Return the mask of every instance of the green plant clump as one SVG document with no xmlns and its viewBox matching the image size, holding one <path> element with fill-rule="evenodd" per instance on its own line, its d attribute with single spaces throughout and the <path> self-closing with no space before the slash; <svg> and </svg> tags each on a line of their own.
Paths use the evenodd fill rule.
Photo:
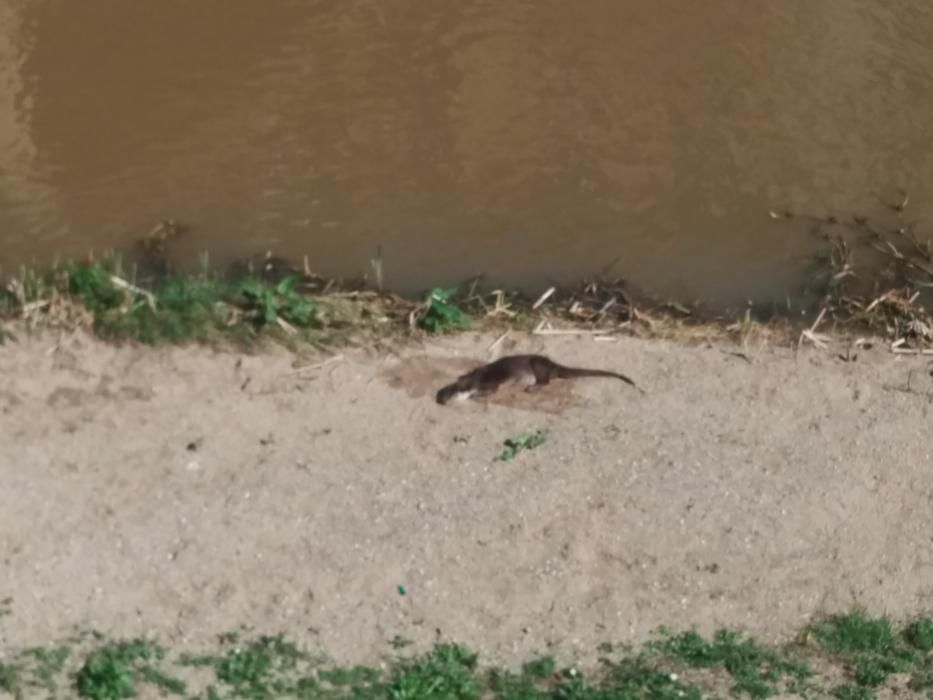
<svg viewBox="0 0 933 700">
<path fill-rule="evenodd" d="M 833 617 L 810 626 L 810 632 L 821 648 L 842 658 L 851 669 L 853 678 L 861 688 L 877 687 L 883 684 L 891 674 L 916 672 L 912 685 L 921 685 L 927 663 L 925 656 L 933 643 L 933 621 L 926 619 L 919 620 L 899 633 L 893 629 L 890 622 L 885 617 L 871 618 L 860 612 L 854 612 Z"/>
<path fill-rule="evenodd" d="M 157 668 L 154 664 L 162 660 L 165 654 L 163 648 L 143 640 L 138 639 L 106 644 L 92 651 L 75 675 L 75 687 L 79 696 L 93 700 L 119 700 L 136 696 L 136 682 L 146 682 L 169 694 L 182 695 L 185 691 L 185 683 Z"/>
<path fill-rule="evenodd" d="M 439 289 L 435 288 L 429 293 L 425 302 L 425 309 L 419 320 L 419 326 L 426 331 L 436 334 L 469 327 L 471 318 L 451 300 L 457 290 L 453 289 Z"/>
<path fill-rule="evenodd" d="M 504 447 L 502 451 L 496 458 L 497 461 L 512 461 L 520 452 L 537 448 L 545 442 L 547 438 L 547 430 L 538 430 L 530 433 L 523 433 L 509 438 L 504 441 Z"/>
<path fill-rule="evenodd" d="M 295 275 L 286 278 L 274 286 L 254 278 L 245 280 L 239 288 L 245 309 L 259 326 L 268 326 L 274 324 L 280 319 L 302 328 L 313 326 L 316 321 L 317 307 L 312 301 L 295 290 L 298 279 Z"/>
<path fill-rule="evenodd" d="M 722 629 L 716 632 L 710 642 L 695 632 L 685 632 L 651 644 L 649 647 L 693 667 L 700 668 L 723 667 L 735 681 L 734 692 L 744 693 L 753 698 L 767 698 L 779 692 L 774 683 L 784 677 L 789 677 L 791 681 L 798 683 L 812 675 L 812 670 L 804 663 L 762 646 L 734 631 Z"/>
<path fill-rule="evenodd" d="M 218 332 L 231 329 L 253 330 L 280 329 L 290 331 L 320 328 L 320 303 L 297 290 L 298 276 L 292 275 L 275 284 L 251 277 L 235 283 L 227 282 L 208 274 L 164 278 L 148 289 L 124 280 L 117 258 L 107 258 L 102 260 L 72 264 L 51 277 L 44 290 L 35 292 L 38 296 L 47 296 L 50 288 L 55 288 L 54 280 L 64 278 L 64 285 L 58 284 L 60 292 L 77 301 L 90 313 L 96 333 L 105 338 L 135 340 L 150 344 L 191 340 L 207 340 Z"/>
</svg>

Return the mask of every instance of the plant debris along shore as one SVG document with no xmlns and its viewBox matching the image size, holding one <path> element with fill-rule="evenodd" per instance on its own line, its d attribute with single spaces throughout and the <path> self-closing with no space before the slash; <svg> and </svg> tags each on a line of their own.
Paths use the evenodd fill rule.
<svg viewBox="0 0 933 700">
<path fill-rule="evenodd" d="M 624 280 L 598 277 L 567 289 L 552 287 L 534 298 L 515 290 L 483 288 L 480 277 L 454 288 L 434 288 L 417 298 L 406 298 L 384 290 L 381 253 L 371 260 L 372 283 L 365 277 L 349 281 L 323 278 L 308 268 L 268 254 L 236 261 L 222 275 L 210 269 L 205 256 L 197 273 L 178 273 L 168 262 L 168 247 L 185 228 L 165 221 L 134 246 L 130 265 L 116 252 L 55 266 L 42 272 L 25 268 L 1 281 L 0 320 L 11 334 L 11 322 L 20 321 L 27 328 L 90 325 L 100 337 L 153 343 L 230 338 L 246 342 L 261 335 L 325 345 L 370 336 L 450 333 L 460 330 L 520 329 L 542 334 L 590 333 L 598 336 L 620 334 L 688 340 L 734 339 L 745 345 L 756 334 L 784 343 L 809 341 L 821 346 L 829 333 L 868 333 L 888 340 L 894 349 L 920 351 L 933 345 L 933 321 L 928 306 L 933 296 L 933 243 L 903 218 L 907 196 L 890 207 L 896 220 L 885 226 L 862 217 L 813 216 L 771 212 L 772 219 L 807 221 L 823 250 L 814 258 L 795 311 L 787 307 L 764 310 L 750 306 L 737 313 L 710 313 L 699 306 L 651 298 L 632 289 Z"/>
</svg>

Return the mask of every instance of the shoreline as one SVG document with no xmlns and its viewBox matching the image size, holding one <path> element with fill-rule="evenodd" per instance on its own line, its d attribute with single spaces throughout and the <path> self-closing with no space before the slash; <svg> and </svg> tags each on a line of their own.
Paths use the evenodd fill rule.
<svg viewBox="0 0 933 700">
<path fill-rule="evenodd" d="M 463 332 L 497 333 L 528 332 L 541 336 L 588 335 L 605 339 L 624 337 L 671 339 L 683 342 L 733 342 L 745 349 L 751 342 L 786 346 L 812 344 L 823 348 L 835 340 L 858 344 L 883 340 L 901 352 L 922 352 L 933 345 L 933 319 L 909 287 L 867 297 L 844 295 L 841 288 L 820 302 L 794 312 L 773 310 L 761 316 L 751 305 L 738 315 L 727 316 L 639 295 L 622 280 L 585 280 L 574 288 L 551 287 L 536 299 L 508 289 L 482 289 L 479 278 L 460 288 L 433 289 L 414 299 L 381 290 L 380 266 L 374 263 L 375 285 L 364 278 L 349 281 L 325 279 L 276 257 L 233 265 L 225 276 L 205 269 L 196 274 L 174 275 L 164 270 L 146 284 L 124 270 L 120 256 L 110 253 L 97 259 L 61 264 L 45 271 L 25 270 L 6 280 L 0 294 L 0 340 L 37 329 L 75 330 L 86 327 L 105 340 L 138 342 L 149 345 L 196 342 L 244 347 L 269 340 L 291 347 L 310 346 L 323 349 L 374 342 L 419 342 Z"/>
</svg>

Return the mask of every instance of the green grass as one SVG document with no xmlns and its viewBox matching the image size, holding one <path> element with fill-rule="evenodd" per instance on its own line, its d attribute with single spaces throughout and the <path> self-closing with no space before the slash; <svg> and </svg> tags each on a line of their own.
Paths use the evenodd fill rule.
<svg viewBox="0 0 933 700">
<path fill-rule="evenodd" d="M 918 690 L 933 688 L 933 661 L 929 654 L 933 645 L 933 619 L 921 618 L 899 630 L 885 617 L 873 618 L 857 611 L 825 619 L 810 626 L 809 633 L 821 649 L 835 657 L 845 665 L 854 684 L 842 685 L 833 691 L 853 697 L 872 697 L 871 689 L 882 686 L 892 674 L 911 674 L 911 687 Z"/>
<path fill-rule="evenodd" d="M 157 686 L 164 694 L 183 695 L 186 689 L 184 682 L 154 666 L 165 658 L 165 652 L 159 645 L 137 639 L 106 644 L 90 651 L 75 677 L 75 689 L 80 697 L 92 700 L 117 700 L 136 696 L 136 685 L 142 682 Z"/>
<path fill-rule="evenodd" d="M 254 277 L 226 280 L 205 271 L 194 275 L 165 277 L 148 286 L 129 280 L 117 256 L 107 256 L 98 260 L 64 265 L 42 276 L 25 270 L 0 295 L 0 318 L 29 313 L 32 319 L 41 319 L 41 312 L 51 315 L 52 301 L 61 300 L 76 304 L 91 316 L 94 331 L 103 338 L 134 340 L 149 344 L 202 341 L 223 335 L 246 338 L 267 332 L 299 336 L 314 340 L 322 329 L 325 303 L 297 290 L 299 279 L 294 275 L 273 283 Z"/>
<path fill-rule="evenodd" d="M 588 676 L 575 669 L 559 669 L 552 657 L 536 657 L 516 670 L 481 666 L 477 654 L 461 644 L 437 644 L 428 652 L 410 656 L 395 655 L 380 667 L 330 665 L 281 637 L 262 636 L 237 642 L 232 638 L 221 640 L 218 652 L 173 657 L 158 645 L 140 640 L 107 642 L 97 639 L 74 655 L 72 665 L 66 669 L 62 647 L 46 651 L 28 650 L 0 668 L 0 689 L 15 698 L 34 697 L 33 688 L 43 687 L 50 697 L 60 697 L 59 689 L 70 689 L 65 696 L 99 700 L 120 700 L 137 696 L 147 683 L 162 696 L 214 699 L 271 700 L 277 698 L 371 700 L 479 700 L 483 699 L 518 700 L 696 700 L 706 697 L 701 688 L 658 666 L 648 654 L 604 661 Z M 54 659 L 39 683 L 23 662 L 26 657 Z M 200 676 L 196 682 L 182 680 Z"/>
<path fill-rule="evenodd" d="M 455 302 L 456 289 L 433 289 L 420 305 L 392 297 L 369 296 L 355 302 L 342 301 L 339 296 L 307 292 L 298 273 L 273 281 L 249 274 L 233 279 L 212 274 L 206 269 L 197 274 L 165 276 L 153 281 L 139 281 L 123 267 L 120 256 L 109 254 L 98 259 L 61 265 L 41 274 L 25 268 L 12 280 L 5 280 L 0 293 L 0 320 L 25 317 L 34 324 L 63 322 L 69 304 L 89 315 L 95 333 L 104 339 L 137 341 L 150 344 L 204 341 L 225 336 L 248 341 L 263 334 L 318 343 L 326 342 L 353 328 L 384 329 L 387 322 L 396 321 L 395 328 L 407 328 L 412 320 L 424 331 L 437 334 L 470 328 L 472 318 Z"/>
<path fill-rule="evenodd" d="M 56 695 L 72 649 L 67 644 L 48 647 L 31 647 L 22 650 L 12 658 L 0 663 L 0 692 L 0 697 L 10 696 L 17 699 L 41 695 L 39 691 L 49 698 Z"/>
<path fill-rule="evenodd" d="M 832 688 L 831 695 L 839 700 L 874 700 L 876 695 L 872 690 L 860 686 L 849 684 L 843 684 Z"/>
<path fill-rule="evenodd" d="M 508 438 L 504 442 L 504 447 L 500 454 L 496 457 L 496 461 L 512 461 L 520 452 L 537 448 L 545 442 L 547 438 L 547 430 L 538 430 L 530 433 L 524 433 Z"/>
<path fill-rule="evenodd" d="M 289 696 L 296 693 L 300 682 L 306 691 L 310 687 L 307 677 L 296 673 L 310 658 L 296 646 L 279 636 L 262 636 L 241 646 L 237 645 L 218 655 L 184 656 L 179 663 L 183 666 L 213 668 L 218 685 L 227 688 L 232 697 L 256 700 Z"/>
<path fill-rule="evenodd" d="M 711 640 L 707 640 L 695 632 L 684 632 L 651 644 L 650 648 L 694 668 L 723 668 L 734 681 L 733 692 L 755 698 L 768 698 L 780 691 L 780 682 L 791 681 L 798 684 L 814 674 L 807 664 L 774 650 L 760 645 L 736 632 L 723 629 L 716 632 Z"/>
<path fill-rule="evenodd" d="M 552 656 L 537 656 L 514 668 L 483 664 L 476 652 L 461 644 L 439 643 L 426 651 L 405 653 L 390 639 L 384 662 L 376 666 L 332 664 L 281 636 L 250 636 L 244 632 L 219 636 L 213 646 L 200 654 L 178 654 L 146 640 L 109 641 L 100 636 L 79 638 L 68 645 L 27 649 L 0 663 L 0 698 L 77 697 L 89 700 L 121 700 L 142 694 L 210 700 L 503 700 L 705 700 L 733 698 L 769 698 L 779 694 L 807 699 L 872 700 L 890 678 L 859 670 L 860 662 L 867 669 L 886 668 L 887 659 L 912 676 L 910 689 L 929 696 L 933 675 L 924 650 L 930 643 L 931 620 L 925 618 L 899 628 L 886 619 L 853 613 L 820 621 L 806 629 L 812 643 L 781 647 L 766 646 L 733 630 L 721 629 L 709 638 L 690 630 L 674 634 L 663 630 L 658 637 L 639 648 L 605 643 L 598 647 L 599 661 L 586 668 L 561 666 Z"/>
<path fill-rule="evenodd" d="M 424 310 L 419 319 L 418 323 L 420 327 L 428 332 L 437 334 L 470 327 L 471 319 L 453 300 L 457 289 L 434 289 L 426 296 Z"/>
</svg>

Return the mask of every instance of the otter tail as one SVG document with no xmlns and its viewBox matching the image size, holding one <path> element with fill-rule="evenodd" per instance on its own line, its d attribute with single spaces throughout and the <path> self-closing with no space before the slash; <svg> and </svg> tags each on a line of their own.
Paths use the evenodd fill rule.
<svg viewBox="0 0 933 700">
<path fill-rule="evenodd" d="M 617 378 L 642 391 L 635 383 L 632 379 L 620 373 L 604 370 L 566 367 L 555 363 L 556 370 L 555 374 L 560 378 L 602 377 L 613 378 Z"/>
</svg>

